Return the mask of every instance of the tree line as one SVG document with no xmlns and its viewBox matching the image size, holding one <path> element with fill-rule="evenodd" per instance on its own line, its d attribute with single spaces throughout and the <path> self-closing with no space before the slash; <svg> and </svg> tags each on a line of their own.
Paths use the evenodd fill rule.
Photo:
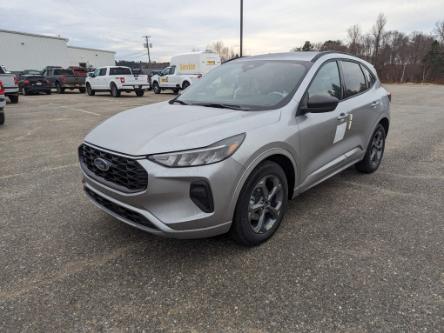
<svg viewBox="0 0 444 333">
<path fill-rule="evenodd" d="M 425 82 L 444 83 L 444 21 L 436 23 L 434 31 L 431 35 L 416 31 L 409 34 L 395 30 L 386 30 L 387 20 L 384 14 L 379 14 L 375 23 L 369 32 L 364 33 L 359 25 L 353 25 L 347 31 L 347 37 L 346 41 L 338 40 L 328 40 L 324 42 L 312 43 L 308 40 L 300 47 L 295 47 L 290 51 L 336 51 L 348 53 L 364 59 L 373 64 L 383 82 L 395 82 L 399 83 L 412 82 Z M 233 50 L 219 41 L 208 46 L 208 48 L 218 53 L 224 62 L 237 56 Z"/>
</svg>

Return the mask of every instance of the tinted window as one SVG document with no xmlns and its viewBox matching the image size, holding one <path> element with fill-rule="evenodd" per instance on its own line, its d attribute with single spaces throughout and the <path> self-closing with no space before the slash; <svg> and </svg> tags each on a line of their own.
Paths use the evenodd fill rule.
<svg viewBox="0 0 444 333">
<path fill-rule="evenodd" d="M 374 76 L 366 67 L 362 66 L 361 67 L 362 69 L 366 78 L 368 87 L 369 88 L 374 84 L 376 80 Z"/>
<path fill-rule="evenodd" d="M 110 75 L 130 75 L 132 74 L 130 69 L 129 68 L 121 67 L 118 67 L 114 68 L 110 68 Z"/>
<path fill-rule="evenodd" d="M 360 66 L 358 63 L 346 61 L 342 61 L 342 66 L 346 91 L 345 92 L 346 97 L 354 95 L 366 90 L 367 86 L 365 78 Z"/>
<path fill-rule="evenodd" d="M 310 86 L 308 90 L 308 97 L 316 95 L 328 95 L 341 99 L 341 87 L 339 71 L 337 63 L 334 61 L 327 63 L 323 65 L 316 75 Z"/>
<path fill-rule="evenodd" d="M 106 74 L 107 69 L 105 68 L 101 68 L 99 71 L 99 76 L 105 76 Z"/>
<path fill-rule="evenodd" d="M 306 68 L 302 63 L 287 61 L 250 60 L 248 61 L 236 61 L 225 64 L 212 70 L 200 80 L 197 81 L 183 92 L 179 99 L 189 104 L 202 104 L 215 103 L 236 105 L 243 109 L 253 110 L 270 109 L 286 103 L 293 94 L 299 83 L 306 73 Z"/>
<path fill-rule="evenodd" d="M 54 71 L 54 75 L 73 75 L 73 72 L 70 70 L 59 69 L 55 69 Z"/>
</svg>

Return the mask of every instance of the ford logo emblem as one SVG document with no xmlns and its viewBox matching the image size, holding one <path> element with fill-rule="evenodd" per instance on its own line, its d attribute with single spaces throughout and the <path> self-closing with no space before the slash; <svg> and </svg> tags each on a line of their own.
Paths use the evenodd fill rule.
<svg viewBox="0 0 444 333">
<path fill-rule="evenodd" d="M 109 170 L 112 163 L 102 158 L 96 158 L 94 161 L 95 168 L 96 167 L 101 171 L 105 172 Z"/>
</svg>

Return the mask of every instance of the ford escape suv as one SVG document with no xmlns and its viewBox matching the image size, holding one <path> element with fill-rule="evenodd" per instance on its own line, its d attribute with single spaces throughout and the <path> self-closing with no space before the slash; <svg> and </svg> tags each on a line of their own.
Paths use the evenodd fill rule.
<svg viewBox="0 0 444 333">
<path fill-rule="evenodd" d="M 171 101 L 140 107 L 115 115 L 98 126 L 88 134 L 79 149 L 79 155 L 85 192 L 93 203 L 117 219 L 135 227 L 154 234 L 180 238 L 208 237 L 228 232 L 240 243 L 250 246 L 257 245 L 271 237 L 280 225 L 287 208 L 287 201 L 324 180 L 353 165 L 361 172 L 370 173 L 378 169 L 383 156 L 386 136 L 389 128 L 389 113 L 390 95 L 381 85 L 376 72 L 371 64 L 350 55 L 328 52 L 301 52 L 295 53 L 273 54 L 236 59 L 220 66 Z"/>
</svg>

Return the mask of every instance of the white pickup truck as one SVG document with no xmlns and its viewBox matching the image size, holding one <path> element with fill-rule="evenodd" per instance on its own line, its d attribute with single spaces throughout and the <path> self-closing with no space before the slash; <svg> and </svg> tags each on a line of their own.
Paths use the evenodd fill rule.
<svg viewBox="0 0 444 333">
<path fill-rule="evenodd" d="M 19 93 L 18 80 L 15 74 L 12 73 L 6 70 L 5 66 L 0 66 L 0 81 L 2 81 L 4 89 L 4 95 L 10 99 L 11 103 L 18 103 L 19 99 Z"/>
<path fill-rule="evenodd" d="M 89 96 L 94 96 L 96 92 L 110 92 L 113 97 L 119 97 L 122 91 L 127 92 L 135 92 L 138 97 L 144 96 L 144 91 L 150 87 L 147 75 L 134 75 L 130 67 L 116 66 L 108 66 L 106 67 L 98 68 L 93 72 L 88 74 L 86 81 L 86 91 Z"/>
<path fill-rule="evenodd" d="M 221 64 L 221 58 L 215 53 L 205 51 L 207 52 L 195 52 L 174 56 L 170 62 L 170 66 L 163 69 L 160 75 L 154 75 L 151 79 L 153 91 L 157 94 L 161 93 L 162 90 L 171 89 L 176 93 L 185 89 L 193 83 L 193 81 L 197 80 L 214 68 Z"/>
</svg>

